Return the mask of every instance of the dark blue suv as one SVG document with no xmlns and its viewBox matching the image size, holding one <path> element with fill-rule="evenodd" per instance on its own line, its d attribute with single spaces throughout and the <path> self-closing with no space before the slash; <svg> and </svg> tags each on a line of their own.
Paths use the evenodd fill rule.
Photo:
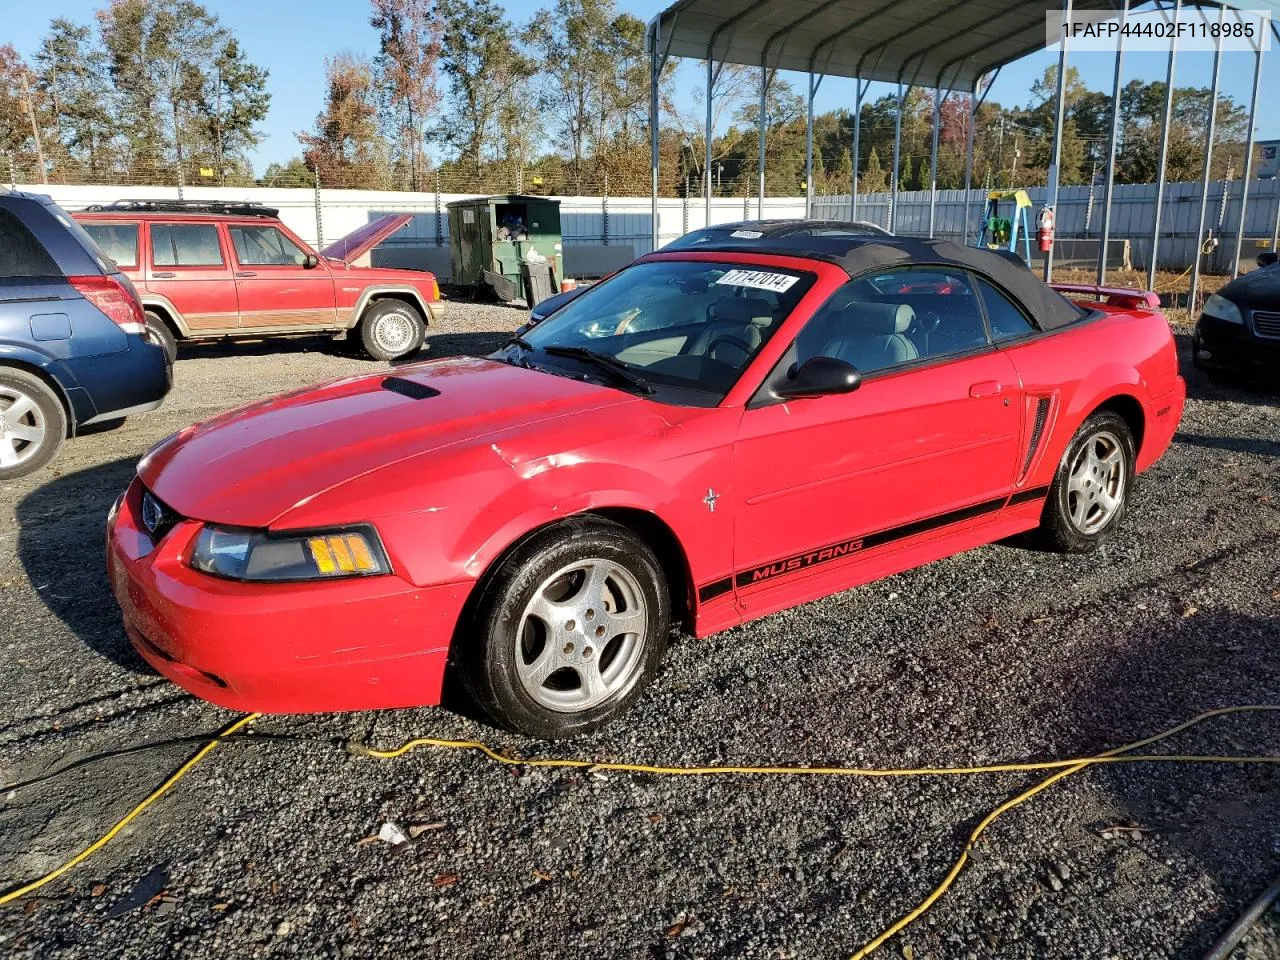
<svg viewBox="0 0 1280 960">
<path fill-rule="evenodd" d="M 0 480 L 26 475 L 52 460 L 64 438 L 87 426 L 158 408 L 170 388 L 172 371 L 164 349 L 149 336 L 136 290 L 82 228 L 48 197 L 0 190 Z"/>
</svg>

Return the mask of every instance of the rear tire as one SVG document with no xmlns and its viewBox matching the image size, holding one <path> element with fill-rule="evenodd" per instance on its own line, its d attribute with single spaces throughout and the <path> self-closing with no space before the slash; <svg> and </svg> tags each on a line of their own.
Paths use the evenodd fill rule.
<svg viewBox="0 0 1280 960">
<path fill-rule="evenodd" d="M 58 451 L 67 433 L 67 417 L 59 397 L 42 379 L 23 370 L 0 366 L 0 481 L 29 475 L 51 461 Z"/>
<path fill-rule="evenodd" d="M 360 324 L 361 339 L 365 351 L 375 359 L 390 361 L 413 354 L 421 348 L 426 335 L 426 324 L 421 315 L 414 306 L 403 300 L 388 298 L 377 301 L 366 310 Z"/>
<path fill-rule="evenodd" d="M 1089 417 L 1074 436 L 1061 461 L 1042 515 L 1039 537 L 1048 548 L 1063 553 L 1091 553 L 1113 536 L 1126 513 L 1135 475 L 1136 451 L 1132 433 L 1125 419 L 1115 412 L 1104 410 Z"/>
<path fill-rule="evenodd" d="M 670 622 L 669 596 L 659 561 L 644 541 L 622 525 L 598 518 L 576 518 L 544 530 L 517 547 L 487 579 L 474 607 L 470 630 L 460 637 L 456 658 L 467 693 L 496 724 L 528 736 L 553 739 L 585 733 L 626 711 L 650 682 L 665 652 Z"/>
<path fill-rule="evenodd" d="M 164 350 L 170 364 L 176 362 L 178 346 L 176 337 L 163 318 L 155 312 L 148 310 L 145 314 L 145 322 L 150 339 Z"/>
</svg>

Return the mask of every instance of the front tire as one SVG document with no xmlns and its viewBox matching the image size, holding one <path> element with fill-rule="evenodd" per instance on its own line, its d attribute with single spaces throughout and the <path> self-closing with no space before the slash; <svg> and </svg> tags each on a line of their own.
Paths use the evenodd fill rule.
<svg viewBox="0 0 1280 960">
<path fill-rule="evenodd" d="M 1042 515 L 1040 537 L 1050 549 L 1065 553 L 1089 553 L 1114 535 L 1126 512 L 1135 476 L 1136 450 L 1132 432 L 1124 418 L 1115 412 L 1103 410 L 1090 416 L 1073 437 L 1060 464 Z"/>
<path fill-rule="evenodd" d="M 0 480 L 22 477 L 34 472 L 51 461 L 59 449 L 67 433 L 67 418 L 60 399 L 43 380 L 25 371 L 11 368 L 0 368 Z"/>
<path fill-rule="evenodd" d="M 417 308 L 402 300 L 389 298 L 376 301 L 365 313 L 360 325 L 362 343 L 366 352 L 376 359 L 389 361 L 413 354 L 421 348 L 425 338 L 426 324 Z"/>
<path fill-rule="evenodd" d="M 556 739 L 588 732 L 627 710 L 651 680 L 664 654 L 670 623 L 669 597 L 660 564 L 647 544 L 624 526 L 598 518 L 572 519 L 541 532 L 519 545 L 487 580 L 475 606 L 471 632 L 459 639 L 458 664 L 469 695 L 497 725 L 532 737 Z"/>
</svg>

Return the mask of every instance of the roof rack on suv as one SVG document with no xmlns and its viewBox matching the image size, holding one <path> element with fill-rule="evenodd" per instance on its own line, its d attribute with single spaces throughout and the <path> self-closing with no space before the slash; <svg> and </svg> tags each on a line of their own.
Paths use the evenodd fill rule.
<svg viewBox="0 0 1280 960">
<path fill-rule="evenodd" d="M 86 212 L 136 212 L 151 213 L 166 212 L 253 216 L 278 218 L 279 209 L 267 207 L 259 203 L 246 201 L 191 200 L 157 199 L 127 199 L 105 204 L 95 204 L 86 208 Z"/>
</svg>

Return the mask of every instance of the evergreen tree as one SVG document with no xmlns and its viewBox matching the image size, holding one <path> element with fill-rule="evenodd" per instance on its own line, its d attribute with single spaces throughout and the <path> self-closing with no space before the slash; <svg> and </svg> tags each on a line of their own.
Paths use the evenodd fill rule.
<svg viewBox="0 0 1280 960">
<path fill-rule="evenodd" d="M 877 149 L 873 146 L 870 151 L 865 167 L 859 178 L 859 193 L 873 193 L 882 192 L 887 189 L 886 174 L 882 167 Z"/>
</svg>

